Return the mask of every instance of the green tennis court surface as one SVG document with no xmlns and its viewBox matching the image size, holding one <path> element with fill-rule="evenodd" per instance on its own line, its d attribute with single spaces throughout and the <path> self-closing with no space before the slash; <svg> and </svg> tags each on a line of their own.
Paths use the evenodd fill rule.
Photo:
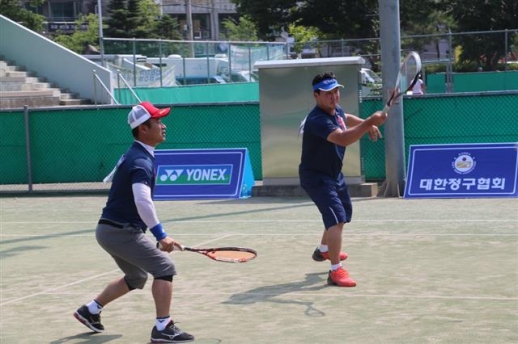
<svg viewBox="0 0 518 344">
<path fill-rule="evenodd" d="M 344 264 L 358 284 L 356 288 L 331 287 L 326 284 L 328 264 L 312 262 L 311 255 L 320 238 L 322 225 L 316 207 L 306 198 L 259 198 L 245 200 L 211 201 L 156 202 L 158 213 L 168 232 L 185 246 L 246 246 L 256 249 L 259 254 L 255 260 L 244 264 L 219 263 L 193 252 L 174 252 L 173 256 L 179 273 L 174 280 L 172 315 L 180 328 L 195 335 L 196 343 L 251 344 L 262 343 L 518 343 L 518 199 L 405 200 L 399 199 L 356 199 L 353 220 L 344 230 L 344 248 L 350 256 Z M 107 330 L 100 334 L 93 334 L 71 316 L 81 304 L 90 300 L 109 282 L 120 274 L 113 261 L 95 242 L 94 229 L 105 200 L 104 196 L 87 197 L 48 197 L 0 198 L 0 343 L 148 343 L 155 316 L 149 281 L 144 290 L 134 291 L 104 308 L 101 319 Z"/>
</svg>

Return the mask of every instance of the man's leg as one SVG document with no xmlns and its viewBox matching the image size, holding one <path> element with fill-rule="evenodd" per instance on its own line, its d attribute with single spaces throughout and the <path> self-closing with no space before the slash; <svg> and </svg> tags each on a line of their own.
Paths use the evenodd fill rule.
<svg viewBox="0 0 518 344">
<path fill-rule="evenodd" d="M 92 301 L 82 306 L 74 313 L 74 317 L 80 322 L 95 332 L 104 332 L 104 327 L 101 322 L 100 312 L 102 311 L 102 308 L 112 301 L 128 293 L 130 290 L 124 278 L 120 278 L 113 281 L 105 287 L 105 289 Z"/>
<path fill-rule="evenodd" d="M 106 287 L 95 299 L 98 303 L 104 307 L 109 303 L 122 296 L 128 293 L 130 290 L 124 278 L 123 277 L 113 281 L 109 284 Z"/>
<path fill-rule="evenodd" d="M 323 234 L 321 240 L 320 246 L 316 248 L 314 252 L 313 251 L 312 259 L 318 262 L 321 262 L 329 259 L 329 250 L 328 241 L 329 243 L 328 234 L 328 230 L 324 229 Z M 340 252 L 339 255 L 340 261 L 347 260 L 348 256 L 346 252 Z M 340 235 L 340 241 L 341 239 L 341 233 Z M 343 227 L 343 222 L 342 224 L 342 229 Z"/>
<path fill-rule="evenodd" d="M 342 235 L 344 223 L 343 222 L 335 225 L 331 227 L 327 230 L 325 235 L 329 252 L 329 258 L 332 264 L 340 264 L 340 255 L 342 244 Z"/>
<path fill-rule="evenodd" d="M 327 229 L 324 229 L 323 234 L 321 240 L 321 244 L 324 245 L 328 245 L 327 233 L 328 233 Z"/>
<path fill-rule="evenodd" d="M 153 327 L 151 334 L 151 342 L 154 343 L 174 342 L 175 343 L 190 342 L 194 340 L 194 336 L 179 329 L 170 317 L 170 309 L 172 297 L 173 287 L 172 281 L 161 279 L 154 279 L 152 286 L 152 292 L 155 303 L 157 317 L 157 321 L 155 327 Z"/>
<path fill-rule="evenodd" d="M 171 302 L 172 298 L 173 286 L 172 282 L 165 280 L 154 279 L 152 286 L 152 294 L 155 302 L 156 312 L 157 318 L 161 318 L 166 317 L 170 315 L 170 310 Z"/>
<path fill-rule="evenodd" d="M 342 222 L 329 228 L 328 231 L 327 236 L 329 252 L 329 258 L 331 262 L 331 270 L 328 277 L 328 284 L 333 285 L 337 285 L 343 287 L 352 287 L 356 286 L 356 282 L 350 277 L 348 271 L 344 269 L 341 265 L 340 260 L 340 252 L 342 244 L 342 235 L 344 223 Z"/>
</svg>

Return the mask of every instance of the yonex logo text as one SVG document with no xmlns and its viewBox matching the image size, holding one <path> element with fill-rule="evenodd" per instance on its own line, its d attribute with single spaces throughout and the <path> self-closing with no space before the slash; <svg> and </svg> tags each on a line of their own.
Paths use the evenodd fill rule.
<svg viewBox="0 0 518 344">
<path fill-rule="evenodd" d="M 157 172 L 157 184 L 164 185 L 209 185 L 207 184 L 226 185 L 231 183 L 232 165 L 166 165 L 159 165 Z"/>
</svg>

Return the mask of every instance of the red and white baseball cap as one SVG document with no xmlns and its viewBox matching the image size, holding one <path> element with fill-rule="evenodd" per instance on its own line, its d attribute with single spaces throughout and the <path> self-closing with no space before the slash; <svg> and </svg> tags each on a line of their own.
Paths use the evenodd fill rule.
<svg viewBox="0 0 518 344">
<path fill-rule="evenodd" d="M 159 109 L 157 108 L 149 102 L 145 101 L 140 103 L 139 105 L 134 106 L 128 115 L 128 123 L 132 129 L 137 127 L 146 121 L 151 118 L 161 118 L 166 116 L 170 113 L 170 108 Z"/>
</svg>

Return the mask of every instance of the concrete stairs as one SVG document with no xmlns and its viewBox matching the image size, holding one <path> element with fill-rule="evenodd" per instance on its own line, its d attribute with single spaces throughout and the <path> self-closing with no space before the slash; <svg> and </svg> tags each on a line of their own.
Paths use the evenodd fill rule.
<svg viewBox="0 0 518 344">
<path fill-rule="evenodd" d="M 80 99 L 76 93 L 70 93 L 67 89 L 59 88 L 56 84 L 48 82 L 46 78 L 36 76 L 35 72 L 26 71 L 23 66 L 17 66 L 0 58 L 0 109 L 5 109 L 22 108 L 26 105 L 30 107 L 72 106 L 82 105 L 92 103 L 88 100 Z"/>
</svg>

